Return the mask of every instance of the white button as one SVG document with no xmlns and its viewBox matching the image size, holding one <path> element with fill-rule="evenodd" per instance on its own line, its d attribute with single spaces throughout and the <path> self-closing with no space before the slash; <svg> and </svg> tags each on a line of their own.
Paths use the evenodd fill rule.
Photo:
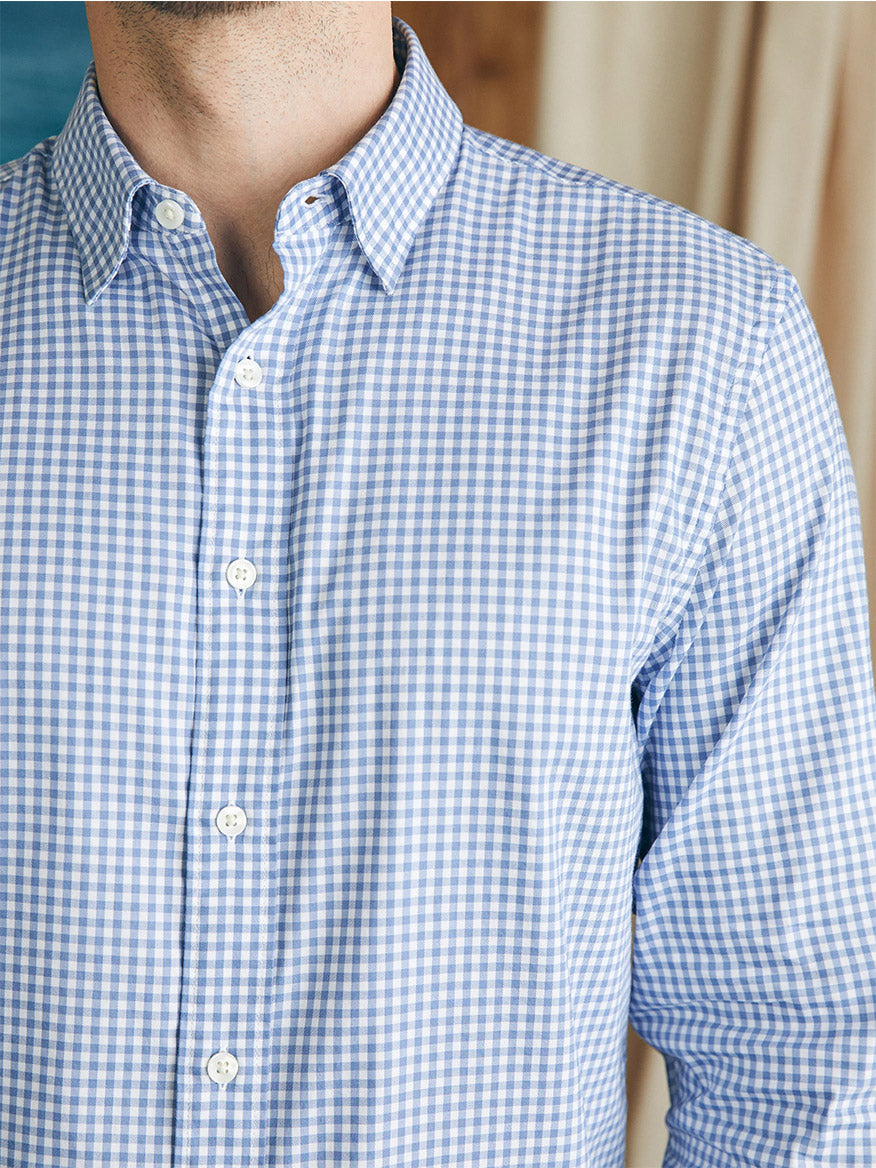
<svg viewBox="0 0 876 1168">
<path fill-rule="evenodd" d="M 173 229 L 178 228 L 182 223 L 184 219 L 184 211 L 182 207 L 178 202 L 169 199 L 163 201 L 158 204 L 155 210 L 155 215 L 161 225 L 166 228 Z"/>
<path fill-rule="evenodd" d="M 257 573 L 254 565 L 247 559 L 240 558 L 231 562 L 226 568 L 226 578 L 229 584 L 238 591 L 238 596 L 242 596 L 244 591 L 254 583 Z"/>
<path fill-rule="evenodd" d="M 242 832 L 247 825 L 247 818 L 243 809 L 234 804 L 228 804 L 219 811 L 216 818 L 216 822 L 220 832 L 232 839 Z"/>
<path fill-rule="evenodd" d="M 239 1068 L 238 1062 L 234 1055 L 229 1052 L 222 1050 L 212 1055 L 207 1063 L 207 1072 L 211 1080 L 223 1087 L 235 1077 Z"/>
<path fill-rule="evenodd" d="M 261 368 L 258 363 L 248 356 L 238 363 L 235 369 L 235 381 L 242 387 L 246 389 L 251 389 L 256 387 L 261 383 L 263 376 Z"/>
</svg>

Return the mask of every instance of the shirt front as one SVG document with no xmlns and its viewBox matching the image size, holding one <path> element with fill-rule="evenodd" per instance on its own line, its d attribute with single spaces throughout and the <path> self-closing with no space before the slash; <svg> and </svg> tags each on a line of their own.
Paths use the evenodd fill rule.
<svg viewBox="0 0 876 1168">
<path fill-rule="evenodd" d="M 5 374 L 0 401 L 0 517 L 4 533 L 0 634 L 1 882 L 0 1162 L 9 1168 L 310 1168 L 620 1168 L 623 1162 L 626 1019 L 666 1055 L 672 1099 L 667 1167 L 866 1165 L 876 1160 L 873 920 L 876 726 L 859 517 L 849 459 L 819 342 L 793 277 L 757 248 L 668 203 L 465 125 L 409 26 L 393 20 L 399 86 L 381 118 L 339 162 L 289 190 L 275 218 L 284 292 L 253 324 L 221 274 L 199 208 L 185 192 L 155 182 L 128 153 L 102 111 L 92 63 L 64 131 L 0 171 L 0 313 Z M 630 980 L 630 910 L 636 906 L 636 953 Z"/>
</svg>

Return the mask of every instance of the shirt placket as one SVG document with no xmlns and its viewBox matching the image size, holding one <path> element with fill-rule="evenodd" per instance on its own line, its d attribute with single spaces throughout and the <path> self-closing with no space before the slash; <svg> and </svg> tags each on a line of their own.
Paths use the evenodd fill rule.
<svg viewBox="0 0 876 1168">
<path fill-rule="evenodd" d="M 186 882 L 176 1108 L 175 1168 L 222 1164 L 226 1168 L 247 1168 L 258 1163 L 269 1126 L 271 984 L 278 927 L 274 901 L 282 858 L 278 855 L 273 821 L 277 784 L 291 763 L 282 734 L 287 715 L 287 658 L 292 631 L 288 628 L 290 520 L 301 418 L 296 388 L 283 374 L 302 327 L 303 306 L 332 231 L 315 217 L 287 235 L 282 253 L 286 289 L 274 310 L 241 332 L 225 353 L 208 394 L 204 437 L 202 517 L 198 561 L 198 617 L 191 641 L 198 663 L 185 848 Z M 320 190 L 302 192 L 314 202 Z"/>
</svg>

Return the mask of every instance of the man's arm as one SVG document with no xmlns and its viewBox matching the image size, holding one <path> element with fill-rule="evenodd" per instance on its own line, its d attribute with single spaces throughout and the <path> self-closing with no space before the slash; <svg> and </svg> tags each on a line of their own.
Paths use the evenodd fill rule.
<svg viewBox="0 0 876 1168">
<path fill-rule="evenodd" d="M 639 675 L 633 695 L 645 793 L 644 858 L 635 876 L 636 929 L 631 1019 L 638 1032 L 666 1055 L 672 1104 L 666 1168 L 864 1167 L 876 1163 L 876 713 L 859 511 L 849 456 L 821 346 L 796 282 L 782 269 L 787 299 L 740 417 L 718 507 L 686 607 L 672 639 Z"/>
</svg>

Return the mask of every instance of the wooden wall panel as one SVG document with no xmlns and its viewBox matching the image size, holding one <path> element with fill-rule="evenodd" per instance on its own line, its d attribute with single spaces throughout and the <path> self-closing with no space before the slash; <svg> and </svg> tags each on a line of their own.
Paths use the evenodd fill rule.
<svg viewBox="0 0 876 1168">
<path fill-rule="evenodd" d="M 392 12 L 412 26 L 442 83 L 459 107 L 465 123 L 528 146 L 534 146 L 544 12 L 544 2 L 487 2 L 403 0 L 391 4 Z"/>
</svg>

